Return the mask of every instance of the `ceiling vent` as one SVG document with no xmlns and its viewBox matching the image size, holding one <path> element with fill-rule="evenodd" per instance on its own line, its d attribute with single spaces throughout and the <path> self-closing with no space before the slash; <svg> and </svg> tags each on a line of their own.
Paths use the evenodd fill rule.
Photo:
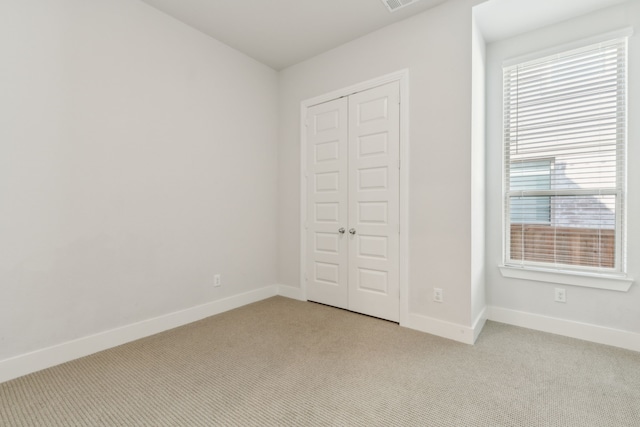
<svg viewBox="0 0 640 427">
<path fill-rule="evenodd" d="M 413 3 L 415 3 L 420 0 L 381 0 L 390 12 L 394 12 L 400 9 Z"/>
</svg>

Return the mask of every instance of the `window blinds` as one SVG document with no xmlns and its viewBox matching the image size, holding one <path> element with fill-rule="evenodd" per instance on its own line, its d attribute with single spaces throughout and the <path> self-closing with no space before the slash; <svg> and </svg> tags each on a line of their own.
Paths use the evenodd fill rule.
<svg viewBox="0 0 640 427">
<path fill-rule="evenodd" d="M 626 38 L 622 38 L 504 68 L 504 90 L 505 240 L 506 265 L 536 265 L 566 269 L 600 269 L 622 271 L 622 261 L 625 183 L 626 117 Z"/>
</svg>

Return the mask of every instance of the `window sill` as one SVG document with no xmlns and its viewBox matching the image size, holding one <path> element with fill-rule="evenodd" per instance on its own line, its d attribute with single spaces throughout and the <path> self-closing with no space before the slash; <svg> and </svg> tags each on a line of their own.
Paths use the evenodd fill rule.
<svg viewBox="0 0 640 427">
<path fill-rule="evenodd" d="M 633 283 L 633 279 L 625 275 L 607 275 L 593 274 L 569 271 L 547 269 L 531 267 L 521 267 L 502 265 L 498 265 L 503 277 L 520 279 L 543 282 L 569 285 L 626 292 L 628 291 Z"/>
</svg>

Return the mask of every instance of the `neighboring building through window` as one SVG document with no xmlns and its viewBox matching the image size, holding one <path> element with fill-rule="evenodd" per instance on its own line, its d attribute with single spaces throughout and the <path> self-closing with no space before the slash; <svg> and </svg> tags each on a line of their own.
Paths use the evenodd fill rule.
<svg viewBox="0 0 640 427">
<path fill-rule="evenodd" d="M 505 265 L 551 267 L 565 269 L 617 272 L 624 272 L 624 219 L 626 135 L 626 37 L 504 68 L 504 103 Z"/>
<path fill-rule="evenodd" d="M 523 190 L 551 190 L 551 182 L 552 160 L 531 160 L 522 162 L 512 162 L 510 170 L 510 188 L 512 191 Z M 551 224 L 551 196 L 535 196 L 521 197 L 515 196 L 511 198 L 510 212 L 511 224 Z"/>
</svg>

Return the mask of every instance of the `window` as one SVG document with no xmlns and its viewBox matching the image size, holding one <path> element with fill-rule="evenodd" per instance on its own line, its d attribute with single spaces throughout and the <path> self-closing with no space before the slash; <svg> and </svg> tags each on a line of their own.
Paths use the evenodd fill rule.
<svg viewBox="0 0 640 427">
<path fill-rule="evenodd" d="M 518 64 L 504 68 L 504 170 L 505 266 L 537 267 L 607 273 L 624 273 L 624 240 L 626 125 L 626 37 Z"/>
<path fill-rule="evenodd" d="M 513 162 L 511 166 L 510 182 L 512 190 L 525 190 L 529 189 L 542 190 L 549 190 L 551 187 L 551 160 L 533 160 L 535 161 Z M 524 197 L 514 196 L 511 200 L 511 206 L 510 213 L 511 223 L 522 224 L 543 224 L 550 225 L 551 221 L 551 200 L 550 196 L 534 196 Z"/>
</svg>

